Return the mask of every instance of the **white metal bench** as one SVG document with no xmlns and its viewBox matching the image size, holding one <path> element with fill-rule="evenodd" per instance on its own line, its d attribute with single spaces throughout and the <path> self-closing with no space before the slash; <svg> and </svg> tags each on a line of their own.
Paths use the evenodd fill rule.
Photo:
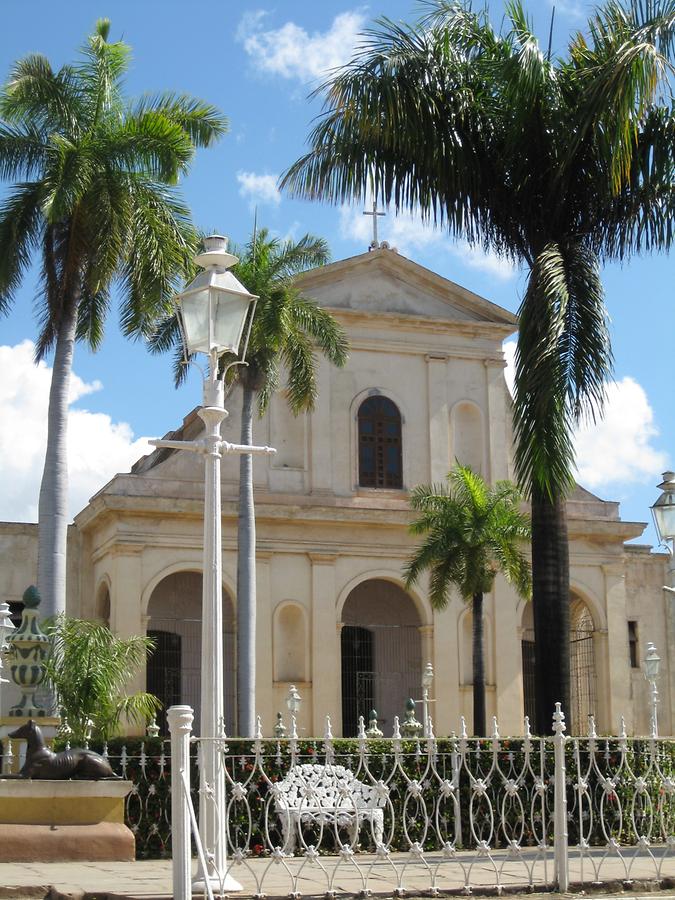
<svg viewBox="0 0 675 900">
<path fill-rule="evenodd" d="M 297 839 L 303 827 L 316 824 L 323 828 L 327 825 L 337 828 L 350 830 L 350 846 L 356 845 L 360 827 L 367 822 L 371 826 L 373 839 L 377 845 L 383 842 L 384 816 L 383 808 L 386 803 L 386 793 L 358 780 L 351 770 L 339 765 L 300 764 L 293 767 L 283 779 L 274 785 L 275 808 L 281 822 L 285 852 L 293 852 L 297 845 Z"/>
</svg>

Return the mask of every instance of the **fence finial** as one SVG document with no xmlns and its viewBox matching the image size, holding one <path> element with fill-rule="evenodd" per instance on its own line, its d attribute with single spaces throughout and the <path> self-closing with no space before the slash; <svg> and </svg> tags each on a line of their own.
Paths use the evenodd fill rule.
<svg viewBox="0 0 675 900">
<path fill-rule="evenodd" d="M 620 727 L 619 740 L 625 740 L 627 737 L 625 719 L 623 715 L 620 718 Z"/>
<path fill-rule="evenodd" d="M 395 739 L 400 740 L 401 736 L 400 728 L 399 723 L 399 717 L 394 715 L 394 724 L 393 733 L 392 737 Z"/>
<path fill-rule="evenodd" d="M 256 741 L 263 739 L 262 726 L 261 722 L 261 718 L 258 714 L 256 717 L 256 727 L 254 737 Z"/>
<path fill-rule="evenodd" d="M 524 718 L 524 724 L 525 738 L 529 740 L 531 737 L 531 729 L 529 716 L 526 715 Z"/>
<path fill-rule="evenodd" d="M 465 717 L 461 715 L 460 720 L 460 740 L 467 740 L 468 738 L 466 723 Z"/>
<path fill-rule="evenodd" d="M 366 738 L 365 725 L 364 718 L 361 714 L 358 718 L 358 726 L 357 737 L 359 741 L 365 740 Z"/>
<path fill-rule="evenodd" d="M 498 741 L 500 737 L 498 728 L 498 724 L 497 717 L 493 715 L 493 731 L 491 736 L 494 741 Z"/>
<path fill-rule="evenodd" d="M 324 741 L 330 741 L 334 738 L 332 733 L 330 716 L 326 714 L 325 721 L 325 726 Z"/>
<path fill-rule="evenodd" d="M 588 715 L 588 735 L 589 739 L 596 739 L 597 737 L 595 718 L 593 714 Z"/>
<path fill-rule="evenodd" d="M 563 735 L 566 730 L 565 715 L 562 710 L 560 701 L 555 703 L 555 711 L 553 715 L 553 732 L 557 735 Z"/>
</svg>

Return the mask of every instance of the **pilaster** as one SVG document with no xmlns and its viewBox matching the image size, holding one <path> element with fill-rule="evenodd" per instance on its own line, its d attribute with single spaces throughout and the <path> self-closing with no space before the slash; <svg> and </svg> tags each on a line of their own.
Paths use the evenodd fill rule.
<svg viewBox="0 0 675 900">
<path fill-rule="evenodd" d="M 632 705 L 630 701 L 630 672 L 627 645 L 627 625 L 625 580 L 623 562 L 602 565 L 603 576 L 604 574 L 607 617 L 607 634 L 608 648 L 612 648 L 612 653 L 607 652 L 606 666 L 607 680 L 603 685 L 602 677 L 605 673 L 601 672 L 596 660 L 597 686 L 597 707 L 601 720 L 599 724 L 600 729 L 610 731 L 617 728 L 621 716 L 625 716 L 628 733 L 632 732 Z M 606 719 L 602 721 L 602 710 L 606 710 Z"/>
<path fill-rule="evenodd" d="M 425 359 L 427 364 L 428 406 L 430 461 L 430 479 L 433 484 L 444 480 L 451 466 L 450 456 L 449 415 L 447 389 L 447 357 L 443 355 L 427 355 Z"/>
<path fill-rule="evenodd" d="M 342 735 L 341 694 L 341 665 L 340 632 L 336 627 L 335 555 L 311 553 L 309 556 L 312 568 L 311 575 L 312 594 L 311 603 L 311 640 L 312 706 L 311 728 L 314 735 L 323 735 L 326 715 L 330 715 L 334 735 Z"/>
<path fill-rule="evenodd" d="M 333 470 L 331 406 L 330 401 L 330 363 L 319 353 L 316 363 L 316 376 L 318 395 L 321 399 L 308 415 L 309 437 L 309 455 L 310 489 L 313 494 L 332 493 L 333 489 Z"/>
<path fill-rule="evenodd" d="M 256 712 L 261 718 L 265 734 L 271 734 L 276 715 L 274 708 L 273 683 L 273 602 L 271 592 L 271 571 L 272 553 L 257 551 L 256 556 L 257 606 L 256 663 Z"/>
</svg>

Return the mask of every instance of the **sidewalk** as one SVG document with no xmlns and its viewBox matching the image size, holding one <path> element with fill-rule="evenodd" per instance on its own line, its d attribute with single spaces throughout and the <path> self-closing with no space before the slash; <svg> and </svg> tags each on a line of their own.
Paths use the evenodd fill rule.
<svg viewBox="0 0 675 900">
<path fill-rule="evenodd" d="M 231 875 L 242 884 L 243 891 L 232 896 L 246 898 L 258 893 L 271 898 L 286 898 L 295 891 L 305 896 L 323 897 L 330 889 L 338 895 L 357 895 L 366 888 L 375 895 L 391 897 L 400 882 L 409 896 L 428 895 L 432 880 L 440 892 L 460 893 L 467 879 L 476 893 L 496 894 L 497 882 L 511 895 L 521 892 L 533 900 L 534 895 L 528 889 L 527 869 L 531 870 L 534 891 L 540 891 L 553 877 L 552 860 L 533 862 L 526 869 L 522 861 L 499 857 L 493 860 L 473 854 L 458 854 L 456 859 L 443 861 L 437 866 L 438 858 L 428 865 L 410 861 L 408 854 L 392 854 L 389 862 L 382 863 L 371 856 L 358 856 L 358 867 L 337 857 L 321 857 L 316 864 L 297 856 L 278 865 L 268 858 L 252 859 L 232 868 Z M 130 863 L 0 863 L 0 900 L 50 897 L 77 900 L 146 900 L 172 897 L 171 860 L 147 860 Z M 594 862 L 601 863 L 601 878 L 605 889 L 593 883 L 591 864 L 586 859 L 583 879 L 586 891 L 602 891 L 605 900 L 609 900 L 609 892 L 620 893 L 626 878 L 626 869 L 621 859 L 594 853 Z M 638 853 L 630 872 L 636 893 L 653 890 L 654 867 Z M 661 876 L 671 887 L 657 896 L 675 900 L 675 858 L 669 857 L 661 867 Z M 582 880 L 579 860 L 571 856 L 570 878 L 572 886 Z"/>
</svg>

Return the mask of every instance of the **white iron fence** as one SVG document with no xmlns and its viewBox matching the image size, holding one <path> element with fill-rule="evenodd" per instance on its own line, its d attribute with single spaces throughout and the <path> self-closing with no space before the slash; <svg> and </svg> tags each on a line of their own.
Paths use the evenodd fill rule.
<svg viewBox="0 0 675 900">
<path fill-rule="evenodd" d="M 596 736 L 592 722 L 588 738 L 566 738 L 563 714 L 556 712 L 553 738 L 531 737 L 527 723 L 524 738 L 500 738 L 496 721 L 490 739 L 468 738 L 463 721 L 459 734 L 446 739 L 404 740 L 396 723 L 391 739 L 368 739 L 362 723 L 356 740 L 334 740 L 328 719 L 324 741 L 299 741 L 294 726 L 288 739 L 263 740 L 261 730 L 254 741 L 222 740 L 219 757 L 226 782 L 226 806 L 216 814 L 227 841 L 228 865 L 213 888 L 235 879 L 253 897 L 352 894 L 424 892 L 488 890 L 498 893 L 514 888 L 567 890 L 570 884 L 666 882 L 675 877 L 675 741 Z M 200 846 L 190 789 L 190 716 L 184 707 L 171 709 L 171 783 L 174 896 L 180 900 L 191 896 L 192 837 L 203 871 L 212 848 Z M 198 803 L 214 803 L 213 793 L 207 784 Z"/>
</svg>

